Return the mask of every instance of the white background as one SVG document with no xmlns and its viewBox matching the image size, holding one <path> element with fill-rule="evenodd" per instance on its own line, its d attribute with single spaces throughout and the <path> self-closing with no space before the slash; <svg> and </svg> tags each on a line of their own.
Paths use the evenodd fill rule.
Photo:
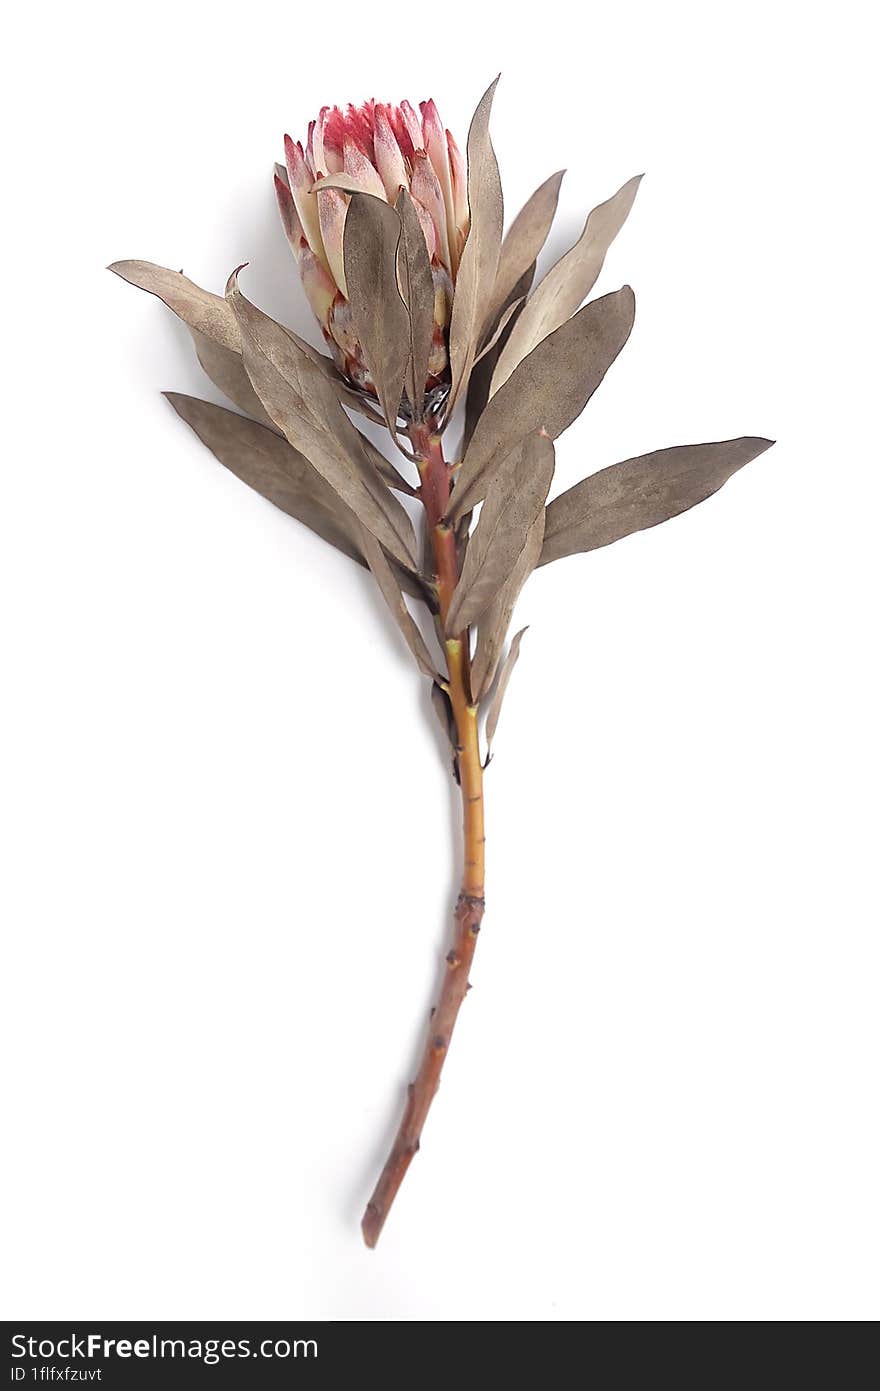
<svg viewBox="0 0 880 1391">
<path fill-rule="evenodd" d="M 866 1319 L 878 1315 L 876 536 L 876 195 L 868 5 L 625 3 L 579 10 L 552 0 L 519 12 L 476 6 L 154 4 L 29 7 L 7 31 L 4 500 L 5 975 L 4 1316 L 561 1320 Z M 500 68 L 494 131 L 510 212 L 556 167 L 569 169 L 547 262 L 574 239 L 587 209 L 643 168 L 648 174 L 596 291 L 633 283 L 639 307 L 632 340 L 583 417 L 559 443 L 557 486 L 648 448 L 754 432 L 779 442 L 705 505 L 658 529 L 540 571 L 520 602 L 529 629 L 488 774 L 489 904 L 470 995 L 419 1155 L 375 1254 L 362 1247 L 357 1223 L 398 1117 L 448 938 L 458 813 L 422 682 L 363 573 L 223 472 L 158 395 L 163 387 L 207 395 L 184 331 L 159 304 L 104 272 L 107 261 L 138 256 L 178 268 L 215 291 L 242 260 L 246 293 L 315 337 L 273 205 L 271 163 L 325 101 L 433 96 L 462 144 L 473 105 Z"/>
</svg>

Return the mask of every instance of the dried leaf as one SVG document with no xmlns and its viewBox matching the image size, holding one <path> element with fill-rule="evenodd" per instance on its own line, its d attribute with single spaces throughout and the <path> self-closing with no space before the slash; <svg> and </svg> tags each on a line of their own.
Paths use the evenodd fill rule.
<svg viewBox="0 0 880 1391">
<path fill-rule="evenodd" d="M 536 566 L 540 556 L 544 531 L 545 510 L 542 509 L 532 527 L 514 571 L 502 590 L 481 618 L 478 628 L 478 640 L 472 668 L 472 691 L 475 700 L 479 701 L 492 686 L 502 653 L 513 610 L 524 584 Z"/>
<path fill-rule="evenodd" d="M 223 465 L 262 496 L 361 564 L 365 563 L 359 545 L 360 527 L 356 518 L 304 456 L 273 430 L 219 406 L 180 393 L 166 392 L 166 397 L 175 410 Z"/>
<path fill-rule="evenodd" d="M 774 441 L 761 438 L 743 437 L 726 441 L 668 448 L 624 461 L 593 474 L 556 498 L 547 508 L 545 535 L 540 561 L 542 565 L 559 558 L 604 546 L 635 532 L 660 523 L 691 508 L 716 492 L 735 472 L 769 448 Z"/>
<path fill-rule="evenodd" d="M 422 635 L 407 607 L 397 579 L 381 547 L 368 530 L 363 526 L 361 533 L 361 547 L 368 565 L 390 610 L 396 621 L 419 668 L 435 683 L 438 679 L 436 667 Z"/>
<path fill-rule="evenodd" d="M 375 398 L 367 399 L 362 392 L 354 389 L 341 377 L 332 359 L 311 345 L 286 326 L 282 326 L 284 330 L 301 351 L 319 368 L 333 389 L 340 402 L 350 409 L 364 416 L 373 423 L 384 428 L 385 422 L 380 412 L 374 407 Z"/>
<path fill-rule="evenodd" d="M 389 430 L 395 430 L 409 357 L 409 318 L 397 283 L 397 252 L 401 234 L 401 221 L 394 209 L 376 197 L 360 193 L 353 196 L 346 216 L 343 247 L 347 292 L 357 337 L 378 393 Z"/>
<path fill-rule="evenodd" d="M 340 171 L 339 172 L 322 175 L 314 181 L 310 191 L 316 195 L 325 190 L 335 189 L 350 195 L 362 194 L 379 198 L 378 193 L 367 187 L 366 183 L 350 172 Z"/>
<path fill-rule="evenodd" d="M 424 234 L 410 193 L 402 186 L 395 206 L 402 225 L 398 253 L 398 277 L 401 293 L 407 309 L 409 334 L 408 342 L 407 393 L 414 419 L 419 422 L 423 417 L 423 404 L 434 325 L 434 283 Z"/>
<path fill-rule="evenodd" d="M 264 410 L 247 374 L 240 353 L 224 346 L 195 329 L 190 329 L 199 362 L 208 377 L 231 402 L 263 424 L 274 430 L 274 424 Z"/>
<path fill-rule="evenodd" d="M 447 634 L 458 634 L 475 622 L 503 588 L 516 566 L 535 520 L 543 509 L 552 479 L 554 466 L 554 447 L 548 436 L 537 433 L 527 437 L 515 446 L 492 481 L 477 526 L 470 538 L 460 578 L 453 595 L 446 621 Z"/>
<path fill-rule="evenodd" d="M 442 731 L 448 740 L 453 754 L 457 753 L 457 735 L 452 707 L 449 697 L 441 686 L 435 680 L 431 689 L 431 703 Z"/>
<path fill-rule="evenodd" d="M 533 267 L 548 235 L 556 211 L 564 170 L 549 177 L 532 195 L 517 216 L 506 235 L 502 244 L 497 272 L 486 321 L 491 323 L 509 301 L 511 294 L 521 277 Z"/>
<path fill-rule="evenodd" d="M 630 180 L 611 198 L 591 211 L 579 241 L 554 266 L 530 297 L 499 359 L 493 379 L 491 393 L 497 392 L 521 361 L 550 333 L 562 325 L 584 300 L 597 280 L 608 248 L 624 223 L 633 203 L 642 175 Z"/>
<path fill-rule="evenodd" d="M 522 628 L 512 639 L 509 650 L 500 667 L 497 683 L 488 711 L 486 729 L 487 752 L 491 755 L 491 747 L 497 728 L 498 721 L 504 698 L 513 670 L 519 658 L 520 645 L 527 628 Z"/>
<path fill-rule="evenodd" d="M 301 451 L 380 542 L 407 568 L 418 569 L 415 535 L 409 517 L 368 460 L 362 438 L 344 412 L 328 379 L 283 329 L 244 298 L 233 275 L 227 292 L 239 325 L 245 367 L 267 413 L 293 446 Z"/>
<path fill-rule="evenodd" d="M 469 131 L 467 145 L 467 180 L 470 224 L 457 275 L 451 320 L 449 344 L 452 384 L 447 410 L 448 419 L 460 394 L 466 388 L 492 296 L 500 254 L 503 225 L 503 198 L 497 162 L 489 134 L 489 118 L 498 77 L 478 103 Z"/>
<path fill-rule="evenodd" d="M 107 267 L 126 281 L 159 297 L 192 331 L 200 358 L 205 366 L 197 333 L 240 357 L 240 336 L 235 316 L 226 300 L 202 289 L 179 273 L 144 261 L 130 260 L 115 263 Z M 339 375 L 332 360 L 285 327 L 285 332 L 322 372 L 333 387 L 338 397 L 348 407 L 359 412 L 377 424 L 384 424 L 381 416 L 370 405 L 360 393 L 350 388 Z M 215 382 L 237 404 L 241 403 L 219 383 Z M 204 366 L 213 381 L 213 367 Z M 220 358 L 214 357 L 211 361 L 216 365 Z"/>
<path fill-rule="evenodd" d="M 475 361 L 467 389 L 462 451 L 467 449 L 478 421 L 489 399 L 492 376 L 501 351 L 517 318 L 523 307 L 535 272 L 534 262 L 511 292 L 511 305 L 505 306 L 501 317 L 506 316 L 507 308 L 512 308 L 512 312 L 494 344 L 486 346 Z"/>
<path fill-rule="evenodd" d="M 407 481 L 372 442 L 364 435 L 358 431 L 365 452 L 379 475 L 384 481 L 387 486 L 405 495 L 413 497 L 418 496 L 418 490 Z"/>
<path fill-rule="evenodd" d="M 107 268 L 128 282 L 157 296 L 190 327 L 194 329 L 235 352 L 239 352 L 239 336 L 234 314 L 225 300 L 202 289 L 186 278 L 183 274 L 139 260 L 128 260 L 114 263 Z"/>
<path fill-rule="evenodd" d="M 525 296 L 515 299 L 507 305 L 498 317 L 491 335 L 485 342 L 475 357 L 474 366 L 480 363 L 497 345 L 516 314 L 521 310 L 525 302 Z"/>
<path fill-rule="evenodd" d="M 516 369 L 504 386 L 492 397 L 478 421 L 457 476 L 449 515 L 454 519 L 473 507 L 486 496 L 491 479 L 515 443 L 537 428 L 542 428 L 555 440 L 579 414 L 627 340 L 633 324 L 635 302 L 631 287 L 625 287 L 590 303 L 542 341 Z"/>
</svg>

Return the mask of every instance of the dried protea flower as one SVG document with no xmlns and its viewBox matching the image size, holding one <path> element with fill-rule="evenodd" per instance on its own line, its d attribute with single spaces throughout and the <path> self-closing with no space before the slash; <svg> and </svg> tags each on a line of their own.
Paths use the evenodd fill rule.
<svg viewBox="0 0 880 1391">
<path fill-rule="evenodd" d="M 324 107 L 310 126 L 305 144 L 285 135 L 285 164 L 276 165 L 275 188 L 284 227 L 297 261 L 306 295 L 340 370 L 357 387 L 376 395 L 376 388 L 355 330 L 348 293 L 343 245 L 347 211 L 355 189 L 397 206 L 402 188 L 409 194 L 425 241 L 434 285 L 434 324 L 424 392 L 438 392 L 448 380 L 447 338 L 455 280 L 469 225 L 465 164 L 452 135 L 444 128 L 433 99 L 421 103 L 418 113 L 407 100 L 396 106 L 371 100 L 359 106 Z"/>
<path fill-rule="evenodd" d="M 181 274 L 139 260 L 115 263 L 113 271 L 163 299 L 191 329 L 201 365 L 239 411 L 169 393 L 174 409 L 232 473 L 371 572 L 430 691 L 462 797 L 463 871 L 444 977 L 399 1128 L 363 1218 L 363 1237 L 373 1246 L 416 1152 L 466 993 L 484 912 L 484 770 L 524 630 L 507 643 L 514 605 L 535 569 L 614 542 L 702 503 L 773 442 L 752 436 L 660 449 L 596 471 L 551 499 L 556 441 L 582 411 L 627 342 L 636 302 L 629 285 L 589 300 L 607 253 L 633 206 L 640 179 L 635 176 L 589 214 L 580 237 L 536 285 L 536 265 L 555 214 L 561 175 L 553 174 L 539 186 L 505 233 L 501 183 L 488 128 L 495 83 L 479 102 L 467 136 L 467 170 L 430 101 L 417 114 L 408 104 L 323 110 L 303 147 L 287 141 L 287 166 L 276 179 L 281 209 L 311 303 L 333 352 L 328 358 L 246 299 L 233 272 L 224 298 L 199 288 Z M 419 470 L 407 479 L 355 424 L 349 410 L 386 424 L 397 451 Z M 448 451 L 456 402 L 464 404 L 464 439 Z"/>
</svg>

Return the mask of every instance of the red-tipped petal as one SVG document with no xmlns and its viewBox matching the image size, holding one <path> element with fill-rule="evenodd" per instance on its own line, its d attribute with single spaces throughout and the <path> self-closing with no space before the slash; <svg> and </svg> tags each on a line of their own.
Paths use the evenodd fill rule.
<svg viewBox="0 0 880 1391">
<path fill-rule="evenodd" d="M 317 257 L 327 263 L 321 236 L 316 196 L 311 192 L 313 180 L 307 167 L 301 146 L 286 135 L 284 142 L 286 161 L 291 190 L 302 227 L 309 245 Z"/>
<path fill-rule="evenodd" d="M 398 143 L 385 109 L 378 106 L 375 113 L 374 144 L 377 166 L 389 202 L 396 202 L 397 192 L 401 186 L 409 187 L 409 173 Z"/>
<path fill-rule="evenodd" d="M 429 259 L 434 260 L 438 255 L 438 246 L 437 231 L 433 219 L 427 210 L 418 199 L 412 198 L 413 204 L 417 213 L 429 254 Z"/>
<path fill-rule="evenodd" d="M 452 177 L 454 206 L 454 220 L 456 228 L 462 238 L 466 235 L 469 224 L 469 212 L 467 194 L 467 170 L 464 158 L 451 133 L 447 129 L 446 133 L 447 147 Z"/>
<path fill-rule="evenodd" d="M 387 201 L 384 185 L 378 172 L 359 146 L 350 136 L 346 138 L 343 154 L 344 172 L 352 177 L 363 191 Z"/>
<path fill-rule="evenodd" d="M 409 102 L 404 100 L 399 108 L 402 121 L 408 133 L 414 152 L 424 149 L 424 139 L 420 117 Z"/>
<path fill-rule="evenodd" d="M 276 196 L 284 230 L 295 256 L 299 259 L 302 246 L 305 242 L 300 221 L 296 209 L 292 194 L 287 180 L 285 171 L 284 179 L 276 172 L 274 181 Z"/>
<path fill-rule="evenodd" d="M 308 246 L 304 244 L 299 261 L 300 275 L 304 290 L 313 313 L 322 327 L 327 328 L 331 318 L 333 305 L 338 296 L 337 287 L 325 267 L 314 255 Z"/>
<path fill-rule="evenodd" d="M 452 230 L 456 224 L 456 217 L 451 172 L 445 131 L 433 100 L 429 100 L 421 105 L 426 151 L 436 174 L 441 188 L 446 216 L 447 229 Z M 457 269 L 458 249 L 456 243 L 457 239 L 449 236 L 450 250 L 453 258 L 450 267 L 454 273 Z"/>
<path fill-rule="evenodd" d="M 317 198 L 321 236 L 331 274 L 343 295 L 347 295 L 344 267 L 343 248 L 343 238 L 345 221 L 349 198 L 338 189 L 328 188 L 317 192 Z"/>
<path fill-rule="evenodd" d="M 426 153 L 418 152 L 414 158 L 411 185 L 412 196 L 426 208 L 436 226 L 438 254 L 445 267 L 450 268 L 450 258 L 445 209 L 440 183 Z"/>
</svg>

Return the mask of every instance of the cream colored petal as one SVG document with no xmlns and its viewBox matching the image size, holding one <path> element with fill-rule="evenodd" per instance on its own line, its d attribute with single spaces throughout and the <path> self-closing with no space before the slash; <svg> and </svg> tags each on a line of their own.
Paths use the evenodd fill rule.
<svg viewBox="0 0 880 1391">
<path fill-rule="evenodd" d="M 327 265 L 327 261 L 321 235 L 316 196 L 310 191 L 313 181 L 307 168 L 301 147 L 288 136 L 285 136 L 285 155 L 291 190 L 301 224 L 309 245 L 317 257 Z"/>
<path fill-rule="evenodd" d="M 321 236 L 332 276 L 343 295 L 347 295 L 343 255 L 343 237 L 346 214 L 349 200 L 347 195 L 335 188 L 325 188 L 315 195 L 318 205 Z"/>
<path fill-rule="evenodd" d="M 412 195 L 417 204 L 421 203 L 430 215 L 435 225 L 439 258 L 448 269 L 451 263 L 447 231 L 445 208 L 439 181 L 426 153 L 420 152 L 415 155 L 411 187 Z"/>
<path fill-rule="evenodd" d="M 296 258 L 299 261 L 305 239 L 290 188 L 286 180 L 276 173 L 274 182 L 277 201 L 285 233 Z"/>
<path fill-rule="evenodd" d="M 432 217 L 419 201 L 412 198 L 425 239 L 429 256 L 432 261 L 438 254 L 438 242 L 436 228 Z"/>
<path fill-rule="evenodd" d="M 330 174 L 342 172 L 343 164 L 341 154 L 327 143 L 325 136 L 326 127 L 331 114 L 331 108 L 324 106 L 319 116 L 320 140 L 322 155 L 326 173 Z"/>
<path fill-rule="evenodd" d="M 448 232 L 456 226 L 456 218 L 451 171 L 449 161 L 446 135 L 433 99 L 422 104 L 423 127 L 426 151 L 439 181 L 444 203 Z M 454 274 L 457 269 L 457 247 L 453 244 L 454 239 L 450 237 L 450 249 L 453 259 L 451 267 Z"/>
<path fill-rule="evenodd" d="M 337 296 L 337 288 L 330 275 L 308 246 L 304 244 L 299 257 L 299 267 L 302 284 L 311 308 L 321 326 L 326 328 L 330 322 L 332 308 Z"/>
<path fill-rule="evenodd" d="M 409 102 L 404 100 L 399 107 L 403 121 L 412 142 L 415 151 L 424 150 L 424 138 L 421 121 L 418 114 Z"/>
<path fill-rule="evenodd" d="M 465 160 L 451 133 L 447 130 L 446 135 L 448 152 L 452 177 L 455 225 L 462 237 L 466 236 L 469 224 L 469 213 L 467 195 L 467 173 Z"/>
<path fill-rule="evenodd" d="M 327 109 L 325 106 L 320 112 L 317 121 L 313 123 L 311 130 L 311 140 L 312 162 L 316 176 L 324 176 L 329 172 L 326 161 L 323 136 L 324 122 Z"/>
<path fill-rule="evenodd" d="M 360 148 L 351 139 L 347 138 L 344 147 L 344 172 L 353 177 L 364 191 L 387 202 L 385 188 L 378 172 Z"/>
<path fill-rule="evenodd" d="M 410 181 L 405 161 L 385 112 L 381 107 L 377 107 L 375 117 L 374 146 L 377 166 L 388 200 L 394 203 L 401 185 L 409 189 Z"/>
</svg>

